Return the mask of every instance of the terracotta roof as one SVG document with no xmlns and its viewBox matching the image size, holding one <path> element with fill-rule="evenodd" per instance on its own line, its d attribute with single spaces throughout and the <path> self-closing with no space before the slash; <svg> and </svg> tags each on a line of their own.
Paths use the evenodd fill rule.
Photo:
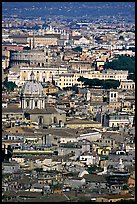
<svg viewBox="0 0 137 204">
<path fill-rule="evenodd" d="M 83 176 L 86 180 L 87 181 L 93 182 L 97 182 L 101 183 L 106 182 L 106 176 L 104 175 L 88 174 L 87 176 L 87 174 Z"/>
<path fill-rule="evenodd" d="M 108 195 L 104 196 L 104 198 L 111 199 L 124 198 L 134 198 L 134 196 L 128 193 L 129 194 L 121 195 Z"/>
<path fill-rule="evenodd" d="M 78 40 L 83 36 L 70 36 L 70 40 L 74 39 L 72 40 Z"/>
<path fill-rule="evenodd" d="M 66 120 L 66 124 L 99 124 L 99 122 L 89 120 L 83 119 L 78 119 L 72 118 L 71 120 L 67 121 Z"/>
<path fill-rule="evenodd" d="M 36 109 L 25 111 L 31 114 L 46 114 L 57 113 L 57 110 L 53 107 L 48 107 L 44 109 L 41 109 L 35 108 Z"/>
<path fill-rule="evenodd" d="M 9 107 L 6 108 L 2 108 L 2 114 L 7 113 L 16 113 L 14 114 L 19 113 L 23 113 L 23 110 L 20 108 L 14 106 L 12 107 L 7 108 Z"/>
<path fill-rule="evenodd" d="M 5 129 L 5 132 L 17 133 L 21 133 L 28 132 L 26 133 L 31 133 L 34 131 L 30 128 L 26 127 L 11 127 L 13 128 L 9 128 Z"/>
</svg>

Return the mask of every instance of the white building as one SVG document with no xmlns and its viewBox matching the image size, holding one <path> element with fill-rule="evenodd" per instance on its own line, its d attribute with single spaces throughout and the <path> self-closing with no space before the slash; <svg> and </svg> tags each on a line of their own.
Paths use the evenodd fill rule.
<svg viewBox="0 0 137 204">
<path fill-rule="evenodd" d="M 82 157 L 81 155 L 79 159 L 81 163 L 83 163 L 87 165 L 91 165 L 95 163 L 94 160 L 95 162 L 95 158 L 91 155 L 82 155 Z"/>
<path fill-rule="evenodd" d="M 108 91 L 107 95 L 108 93 L 108 100 L 110 103 L 113 102 L 118 102 L 118 91 L 117 91 L 112 90 Z"/>
<path fill-rule="evenodd" d="M 8 102 L 6 101 L 2 101 L 2 108 L 7 108 Z"/>
<path fill-rule="evenodd" d="M 118 87 L 124 90 L 134 90 L 135 88 L 135 82 L 132 80 L 121 80 L 120 83 L 120 87 Z"/>
<path fill-rule="evenodd" d="M 15 161 L 10 161 L 12 162 L 3 162 L 2 165 L 2 173 L 5 174 L 12 174 L 16 172 L 20 169 L 20 165 Z"/>
<path fill-rule="evenodd" d="M 21 66 L 20 69 L 20 84 L 24 84 L 26 82 L 24 81 L 30 80 L 30 75 L 33 69 L 34 77 L 34 79 L 40 82 L 52 81 L 52 76 L 56 82 L 57 81 L 59 80 L 59 75 L 62 73 L 66 73 L 67 71 L 67 67 L 63 66 L 57 67 L 48 67 L 32 66 L 34 67 L 30 66 Z"/>
<path fill-rule="evenodd" d="M 109 127 L 124 127 L 126 125 L 130 125 L 132 128 L 134 117 L 133 115 L 123 114 L 118 114 L 120 115 L 110 116 L 109 119 Z"/>
<path fill-rule="evenodd" d="M 78 137 L 78 141 L 79 140 L 85 139 L 91 141 L 95 141 L 101 138 L 102 134 L 99 132 L 94 132 L 96 131 L 93 132 L 82 134 Z"/>
</svg>

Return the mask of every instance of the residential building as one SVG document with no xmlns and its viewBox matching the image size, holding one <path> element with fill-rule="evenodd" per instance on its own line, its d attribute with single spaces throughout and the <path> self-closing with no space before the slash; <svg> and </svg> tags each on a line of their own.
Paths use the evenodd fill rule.
<svg viewBox="0 0 137 204">
<path fill-rule="evenodd" d="M 109 127 L 118 127 L 123 126 L 124 127 L 126 125 L 131 125 L 132 128 L 134 117 L 133 115 L 123 114 L 119 114 L 117 115 L 110 115 L 109 118 Z"/>
<path fill-rule="evenodd" d="M 134 90 L 135 88 L 135 82 L 132 80 L 121 80 L 120 83 L 120 87 L 118 87 L 124 90 Z"/>
<path fill-rule="evenodd" d="M 3 162 L 2 165 L 2 173 L 4 174 L 8 174 L 6 173 L 11 174 L 12 174 L 16 172 L 20 169 L 20 165 L 15 161 L 11 161 L 9 162 Z"/>
</svg>

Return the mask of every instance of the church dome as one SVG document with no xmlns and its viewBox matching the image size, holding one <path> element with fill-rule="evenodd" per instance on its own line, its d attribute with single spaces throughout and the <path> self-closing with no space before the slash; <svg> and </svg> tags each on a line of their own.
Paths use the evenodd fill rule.
<svg viewBox="0 0 137 204">
<path fill-rule="evenodd" d="M 22 91 L 22 95 L 28 95 L 35 96 L 33 95 L 42 96 L 43 94 L 43 87 L 40 82 L 39 84 L 37 81 L 33 80 L 31 81 L 27 81 L 24 85 Z"/>
<path fill-rule="evenodd" d="M 30 75 L 30 80 L 25 83 L 22 90 L 21 95 L 25 95 L 29 96 L 27 95 L 33 96 L 37 96 L 35 95 L 39 96 L 43 96 L 43 88 L 42 84 L 38 82 L 35 80 L 34 79 L 34 75 L 33 70 Z"/>
</svg>

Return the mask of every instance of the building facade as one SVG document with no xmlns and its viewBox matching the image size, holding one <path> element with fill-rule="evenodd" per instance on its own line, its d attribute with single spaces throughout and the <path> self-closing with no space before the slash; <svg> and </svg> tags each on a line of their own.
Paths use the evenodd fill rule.
<svg viewBox="0 0 137 204">
<path fill-rule="evenodd" d="M 120 88 L 124 90 L 134 90 L 135 88 L 135 82 L 131 80 L 124 80 L 120 81 Z"/>
<path fill-rule="evenodd" d="M 34 65 L 45 66 L 49 64 L 50 62 L 51 64 L 51 53 L 49 48 L 45 47 L 44 49 L 38 49 L 38 48 L 30 50 L 15 51 L 11 51 L 10 58 L 10 67 L 20 64 L 20 65 L 23 64 Z"/>
</svg>

